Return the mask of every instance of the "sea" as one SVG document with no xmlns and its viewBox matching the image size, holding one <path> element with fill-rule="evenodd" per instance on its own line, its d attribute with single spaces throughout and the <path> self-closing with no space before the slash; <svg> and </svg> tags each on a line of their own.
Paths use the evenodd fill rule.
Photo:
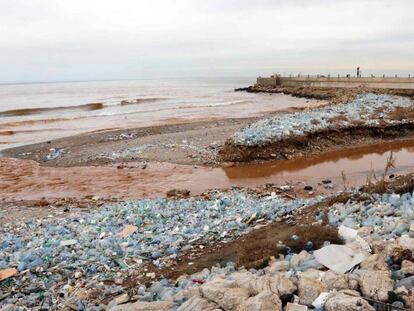
<svg viewBox="0 0 414 311">
<path fill-rule="evenodd" d="M 295 98 L 288 95 L 238 92 L 233 89 L 254 84 L 255 78 L 217 79 L 206 79 L 142 80 L 99 81 L 9 84 L 0 84 L 0 149 L 35 143 L 80 134 L 119 129 L 140 127 L 214 119 L 257 116 L 289 107 L 306 105 L 306 100 Z"/>
</svg>

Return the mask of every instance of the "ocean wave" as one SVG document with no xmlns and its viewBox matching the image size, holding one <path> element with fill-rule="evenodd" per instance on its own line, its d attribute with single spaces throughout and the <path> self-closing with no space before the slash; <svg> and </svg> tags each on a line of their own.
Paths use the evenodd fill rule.
<svg viewBox="0 0 414 311">
<path fill-rule="evenodd" d="M 65 106 L 51 107 L 27 108 L 15 109 L 10 110 L 0 111 L 0 117 L 9 117 L 28 116 L 48 113 L 59 112 L 65 112 L 88 111 L 99 110 L 110 107 L 117 106 L 133 105 L 140 104 L 148 102 L 153 102 L 163 100 L 167 98 L 150 97 L 152 98 L 138 98 L 130 100 L 123 100 L 114 104 L 109 104 L 101 102 L 84 104 L 80 105 Z"/>
<path fill-rule="evenodd" d="M 25 108 L 8 110 L 4 111 L 0 111 L 0 117 L 6 117 L 27 116 L 34 115 L 52 112 L 75 111 L 89 111 L 103 109 L 105 105 L 102 103 L 91 103 L 87 104 L 74 106 L 48 107 L 38 108 Z"/>
<path fill-rule="evenodd" d="M 160 98 L 155 97 L 151 98 L 138 98 L 131 100 L 122 100 L 120 103 L 120 105 L 131 105 L 140 104 L 144 103 L 151 102 L 159 101 L 167 99 L 168 98 Z"/>
</svg>

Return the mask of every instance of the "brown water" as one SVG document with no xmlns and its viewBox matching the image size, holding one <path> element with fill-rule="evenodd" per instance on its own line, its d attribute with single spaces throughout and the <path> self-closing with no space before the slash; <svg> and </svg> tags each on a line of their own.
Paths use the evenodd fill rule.
<svg viewBox="0 0 414 311">
<path fill-rule="evenodd" d="M 318 155 L 284 161 L 272 162 L 261 164 L 246 165 L 241 167 L 233 167 L 225 169 L 228 178 L 239 185 L 246 186 L 253 186 L 259 183 L 276 182 L 293 178 L 301 178 L 305 179 L 314 178 L 333 178 L 341 176 L 342 170 L 347 175 L 356 174 L 366 176 L 372 170 L 379 172 L 384 170 L 387 159 L 392 151 L 396 166 L 400 169 L 408 167 L 414 167 L 414 140 L 402 140 L 354 148 L 328 152 Z"/>
<path fill-rule="evenodd" d="M 316 156 L 299 159 L 260 164 L 239 166 L 222 169 L 218 168 L 197 167 L 164 163 L 150 163 L 144 171 L 139 163 L 128 163 L 125 168 L 119 170 L 116 166 L 94 167 L 81 167 L 63 168 L 43 167 L 32 161 L 0 158 L 0 197 L 11 199 L 30 199 L 72 197 L 82 197 L 88 195 L 95 195 L 103 198 L 114 197 L 123 199 L 164 196 L 166 191 L 175 188 L 187 188 L 194 194 L 198 194 L 212 188 L 227 188 L 234 184 L 240 186 L 248 186 L 252 187 L 268 183 L 284 184 L 289 181 L 303 181 L 315 185 L 322 179 L 328 178 L 339 183 L 342 170 L 346 173 L 350 185 L 361 185 L 371 169 L 379 173 L 383 170 L 387 158 L 392 150 L 396 161 L 396 171 L 407 172 L 414 168 L 414 140 L 377 144 L 371 146 L 326 153 Z"/>
</svg>

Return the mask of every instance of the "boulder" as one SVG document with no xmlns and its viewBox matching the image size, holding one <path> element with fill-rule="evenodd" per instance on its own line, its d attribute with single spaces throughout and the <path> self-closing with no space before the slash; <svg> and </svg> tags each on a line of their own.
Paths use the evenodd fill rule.
<svg viewBox="0 0 414 311">
<path fill-rule="evenodd" d="M 270 291 L 280 297 L 288 296 L 295 292 L 297 288 L 292 281 L 288 278 L 282 275 L 268 276 L 267 275 L 258 277 L 254 275 L 249 272 L 239 273 L 236 272 L 231 275 L 232 279 L 234 279 L 238 287 L 244 288 L 248 289 L 251 295 L 256 295 L 263 291 Z"/>
<path fill-rule="evenodd" d="M 243 288 L 235 287 L 235 281 L 228 281 L 221 279 L 216 280 L 203 284 L 200 288 L 200 290 L 204 298 L 205 298 L 218 304 L 222 308 L 227 311 L 234 310 L 245 300 L 250 297 L 250 293 L 247 288 Z"/>
<path fill-rule="evenodd" d="M 401 264 L 401 268 L 402 272 L 409 274 L 414 274 L 414 262 L 407 260 L 403 260 Z"/>
<path fill-rule="evenodd" d="M 410 238 L 409 235 L 402 235 L 400 239 L 398 241 L 399 245 L 401 245 L 403 247 L 408 249 L 413 252 L 414 250 L 414 238 Z"/>
<path fill-rule="evenodd" d="M 312 280 L 304 278 L 300 278 L 298 283 L 298 287 L 299 303 L 304 305 L 311 306 L 313 301 L 320 295 L 320 293 L 327 291 L 327 289 L 325 285 L 321 282 L 317 280 Z"/>
<path fill-rule="evenodd" d="M 414 239 L 407 238 L 400 238 L 401 244 L 391 243 L 387 243 L 383 241 L 374 241 L 373 246 L 374 253 L 378 254 L 382 254 L 382 256 L 386 257 L 390 257 L 393 263 L 400 264 L 404 259 L 411 260 L 412 256 L 412 251 L 406 246 L 410 246 L 409 241 L 414 240 Z"/>
<path fill-rule="evenodd" d="M 387 265 L 386 265 L 384 256 L 379 254 L 374 254 L 370 256 L 363 261 L 362 261 L 360 265 L 362 269 L 369 270 L 382 270 L 387 271 L 388 269 Z"/>
<path fill-rule="evenodd" d="M 201 297 L 201 293 L 200 292 L 199 287 L 192 287 L 194 288 L 184 289 L 182 290 L 173 296 L 173 300 L 176 301 L 180 301 L 187 300 L 195 296 L 197 297 Z"/>
<path fill-rule="evenodd" d="M 272 277 L 273 282 L 277 283 L 276 287 L 278 291 L 277 295 L 280 297 L 285 297 L 293 294 L 297 289 L 296 285 L 288 278 L 284 276 L 274 276 L 276 277 Z"/>
<path fill-rule="evenodd" d="M 349 289 L 355 290 L 358 291 L 359 289 L 359 276 L 355 274 L 353 274 L 349 273 L 351 274 L 346 274 L 345 276 L 347 280 Z"/>
<path fill-rule="evenodd" d="M 213 302 L 210 302 L 206 299 L 195 296 L 194 296 L 188 300 L 180 306 L 177 310 L 178 311 L 212 311 L 219 308 L 217 304 Z"/>
<path fill-rule="evenodd" d="M 347 279 L 346 278 L 343 274 L 338 274 L 330 270 L 323 275 L 322 279 L 322 283 L 324 283 L 328 290 L 336 290 L 347 289 L 349 288 Z"/>
<path fill-rule="evenodd" d="M 367 301 L 360 297 L 355 297 L 347 295 L 340 293 L 336 293 L 329 296 L 325 304 L 326 311 L 375 311 L 375 308 L 370 305 Z"/>
<path fill-rule="evenodd" d="M 290 260 L 290 266 L 292 269 L 296 269 L 299 266 L 300 262 L 300 258 L 298 254 L 293 254 Z"/>
<path fill-rule="evenodd" d="M 360 277 L 359 279 L 359 283 L 361 291 L 364 297 L 366 297 L 377 300 L 382 301 L 388 301 L 388 292 L 393 290 L 393 281 L 391 278 L 391 273 L 388 271 L 370 271 L 364 270 L 359 272 Z"/>
<path fill-rule="evenodd" d="M 174 303 L 170 302 L 162 301 L 147 302 L 141 301 L 132 303 L 124 304 L 117 306 L 111 308 L 110 311 L 167 311 L 171 309 Z"/>
<path fill-rule="evenodd" d="M 269 267 L 269 272 L 272 273 L 278 272 L 281 271 L 288 271 L 289 269 L 289 262 L 285 260 L 281 260 L 283 261 L 277 261 L 271 264 L 270 269 Z"/>
<path fill-rule="evenodd" d="M 267 290 L 262 292 L 255 296 L 248 299 L 241 303 L 237 309 L 237 311 L 282 311 L 282 303 L 278 296 L 272 292 Z"/>
</svg>

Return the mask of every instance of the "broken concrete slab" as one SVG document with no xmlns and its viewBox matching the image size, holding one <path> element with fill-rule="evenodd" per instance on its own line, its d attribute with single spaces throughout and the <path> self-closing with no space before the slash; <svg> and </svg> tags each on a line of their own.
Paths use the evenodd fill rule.
<svg viewBox="0 0 414 311">
<path fill-rule="evenodd" d="M 361 253 L 356 253 L 348 247 L 341 245 L 336 245 L 332 244 L 324 247 L 314 252 L 315 257 L 318 262 L 335 272 L 340 273 L 344 273 L 350 270 L 365 259 L 367 256 Z"/>
</svg>

